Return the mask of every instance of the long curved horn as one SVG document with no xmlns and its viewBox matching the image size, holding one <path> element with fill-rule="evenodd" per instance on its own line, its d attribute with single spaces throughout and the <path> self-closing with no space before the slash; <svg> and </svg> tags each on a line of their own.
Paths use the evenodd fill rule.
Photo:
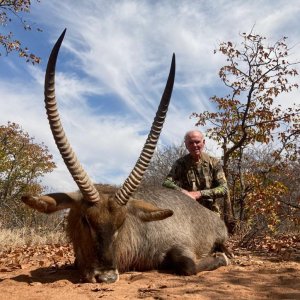
<svg viewBox="0 0 300 300">
<path fill-rule="evenodd" d="M 121 188 L 118 191 L 115 196 L 117 202 L 121 205 L 126 205 L 131 195 L 135 192 L 139 185 L 145 172 L 147 169 L 156 147 L 157 142 L 164 123 L 170 100 L 173 88 L 175 76 L 175 54 L 173 54 L 171 66 L 167 82 L 155 117 L 149 134 L 141 153 L 133 169 Z"/>
<path fill-rule="evenodd" d="M 66 32 L 66 28 L 57 41 L 53 48 L 48 61 L 45 78 L 45 86 L 44 90 L 45 100 L 45 105 L 51 130 L 57 146 L 64 161 L 71 175 L 78 186 L 85 200 L 92 202 L 97 202 L 101 200 L 98 192 L 94 186 L 86 172 L 85 172 L 70 145 L 63 129 L 57 107 L 55 92 L 55 70 L 58 53 Z"/>
</svg>

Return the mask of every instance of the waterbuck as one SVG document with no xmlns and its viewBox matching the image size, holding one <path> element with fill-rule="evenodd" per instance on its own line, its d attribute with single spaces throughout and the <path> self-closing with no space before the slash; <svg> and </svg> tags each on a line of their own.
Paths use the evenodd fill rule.
<svg viewBox="0 0 300 300">
<path fill-rule="evenodd" d="M 164 122 L 172 92 L 175 75 L 175 55 L 173 55 L 170 71 L 165 89 L 149 134 L 140 156 L 135 166 L 121 188 L 107 185 L 94 185 L 80 164 L 67 139 L 61 124 L 56 102 L 55 91 L 55 69 L 58 53 L 65 34 L 65 30 L 54 46 L 48 61 L 45 79 L 45 105 L 52 133 L 64 161 L 79 188 L 78 192 L 64 193 L 53 193 L 37 197 L 28 195 L 22 197 L 22 201 L 34 209 L 46 213 L 50 213 L 64 209 L 70 209 L 68 219 L 68 233 L 73 244 L 77 265 L 84 280 L 88 282 L 115 282 L 119 277 L 119 273 L 131 270 L 146 270 L 155 269 L 171 271 L 181 275 L 191 275 L 203 270 L 211 270 L 228 263 L 228 259 L 223 251 L 225 242 L 227 238 L 227 231 L 225 225 L 218 215 L 202 206 L 187 196 L 178 191 L 160 187 L 139 190 L 139 185 L 152 157 Z"/>
</svg>

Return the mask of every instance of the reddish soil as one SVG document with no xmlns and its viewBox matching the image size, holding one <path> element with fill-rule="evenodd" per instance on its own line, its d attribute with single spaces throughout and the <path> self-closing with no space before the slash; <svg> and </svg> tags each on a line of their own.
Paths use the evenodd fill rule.
<svg viewBox="0 0 300 300">
<path fill-rule="evenodd" d="M 286 257 L 280 256 L 255 256 L 244 250 L 236 249 L 234 258 L 231 265 L 214 271 L 200 273 L 194 276 L 186 277 L 160 273 L 156 271 L 144 272 L 129 272 L 120 275 L 120 280 L 113 284 L 93 284 L 81 283 L 78 272 L 70 267 L 73 260 L 72 252 L 69 246 L 40 246 L 14 249 L 9 249 L 0 254 L 0 299 L 25 299 L 36 300 L 45 299 L 49 300 L 58 299 L 62 300 L 67 299 L 79 300 L 88 299 L 206 299 L 300 299 L 300 255 Z"/>
</svg>

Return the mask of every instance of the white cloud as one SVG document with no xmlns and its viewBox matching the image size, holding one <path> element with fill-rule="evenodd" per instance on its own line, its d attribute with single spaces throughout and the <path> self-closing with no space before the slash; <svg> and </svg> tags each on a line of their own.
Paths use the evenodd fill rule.
<svg viewBox="0 0 300 300">
<path fill-rule="evenodd" d="M 137 1 L 131 0 L 117 1 L 91 0 L 83 2 L 76 0 L 50 0 L 34 6 L 31 15 L 35 22 L 44 29 L 43 40 L 34 40 L 35 45 L 41 48 L 43 57 L 43 69 L 51 47 L 64 28 L 68 29 L 58 60 L 57 71 L 57 97 L 60 111 L 65 130 L 76 153 L 87 171 L 95 181 L 121 183 L 131 170 L 139 154 L 156 111 L 169 70 L 172 53 L 176 52 L 177 64 L 176 79 L 171 104 L 160 143 L 180 143 L 185 132 L 195 125 L 196 120 L 188 118 L 192 113 L 210 109 L 209 97 L 219 92 L 221 85 L 217 75 L 218 69 L 224 62 L 222 55 L 214 55 L 213 51 L 220 41 L 237 40 L 240 32 L 249 31 L 255 23 L 255 31 L 275 40 L 284 35 L 289 36 L 293 46 L 300 42 L 299 19 L 300 2 L 296 0 L 286 1 L 244 1 L 240 0 L 230 1 L 217 0 L 213 1 Z M 74 188 L 74 184 L 62 162 L 52 138 L 45 114 L 43 100 L 43 90 L 44 72 L 40 67 L 27 67 L 21 75 L 16 66 L 22 62 L 11 63 L 8 57 L 9 62 L 4 65 L 18 76 L 15 80 L 1 78 L 0 84 L 1 96 L 1 111 L 0 120 L 3 125 L 8 120 L 17 122 L 39 142 L 44 141 L 54 155 L 58 168 L 55 172 L 45 177 L 45 183 L 58 190 Z M 298 98 L 299 93 L 295 93 L 292 97 L 284 96 L 285 101 Z M 299 60 L 297 46 L 293 56 Z"/>
</svg>

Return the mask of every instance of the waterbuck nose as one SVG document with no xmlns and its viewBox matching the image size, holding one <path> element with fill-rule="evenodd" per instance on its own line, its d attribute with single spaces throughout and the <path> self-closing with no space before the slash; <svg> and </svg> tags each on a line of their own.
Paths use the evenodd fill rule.
<svg viewBox="0 0 300 300">
<path fill-rule="evenodd" d="M 119 278 L 119 274 L 117 272 L 113 271 L 109 271 L 107 272 L 106 272 L 102 274 L 98 274 L 96 277 L 97 282 L 109 283 L 113 283 L 117 281 Z"/>
</svg>

